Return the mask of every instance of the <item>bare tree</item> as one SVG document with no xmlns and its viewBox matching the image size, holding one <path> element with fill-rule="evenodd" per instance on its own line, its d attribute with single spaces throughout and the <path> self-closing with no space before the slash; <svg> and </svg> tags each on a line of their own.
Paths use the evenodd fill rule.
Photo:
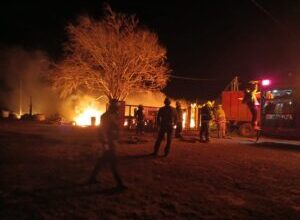
<svg viewBox="0 0 300 220">
<path fill-rule="evenodd" d="M 108 5 L 105 9 L 106 15 L 102 20 L 97 21 L 87 16 L 80 17 L 77 24 L 69 24 L 67 28 L 69 40 L 65 46 L 66 56 L 57 66 L 55 72 L 52 76 L 53 84 L 54 88 L 58 89 L 62 97 L 66 97 L 77 90 L 84 90 L 97 96 L 104 95 L 109 99 L 113 99 L 124 100 L 128 94 L 135 91 L 146 90 L 159 90 L 166 86 L 169 70 L 166 60 L 166 49 L 159 43 L 157 35 L 147 29 L 140 26 L 138 19 L 134 16 L 130 16 L 114 12 Z"/>
</svg>

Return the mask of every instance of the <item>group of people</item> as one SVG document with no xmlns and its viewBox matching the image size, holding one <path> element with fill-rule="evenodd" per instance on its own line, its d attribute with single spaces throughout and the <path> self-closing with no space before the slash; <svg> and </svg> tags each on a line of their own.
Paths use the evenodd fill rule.
<svg viewBox="0 0 300 220">
<path fill-rule="evenodd" d="M 99 157 L 89 179 L 89 184 L 98 183 L 97 176 L 103 167 L 108 164 L 117 184 L 117 189 L 124 190 L 128 188 L 123 182 L 118 170 L 117 164 L 116 149 L 118 145 L 118 141 L 120 136 L 120 124 L 118 112 L 118 100 L 112 99 L 106 112 L 101 117 L 101 125 L 99 129 L 99 139 L 103 148 L 103 152 L 101 157 Z M 159 149 L 162 141 L 166 134 L 166 145 L 164 151 L 164 157 L 168 156 L 170 152 L 171 143 L 174 127 L 176 124 L 175 137 L 182 138 L 182 124 L 183 116 L 180 102 L 176 102 L 176 109 L 170 106 L 171 102 L 169 98 L 164 99 L 164 106 L 159 109 L 157 116 L 157 125 L 159 128 L 158 134 L 154 146 L 152 156 L 158 156 Z M 201 122 L 200 139 L 205 142 L 209 142 L 209 127 L 210 123 L 214 118 L 211 102 L 207 102 L 202 108 L 201 113 Z M 143 106 L 140 105 L 136 112 L 137 124 L 137 133 L 141 133 L 144 121 Z M 226 121 L 224 111 L 219 107 L 216 112 L 220 112 L 216 115 L 216 119 L 223 123 L 220 128 L 225 126 Z M 225 129 L 218 135 L 224 136 Z"/>
<path fill-rule="evenodd" d="M 103 147 L 103 154 L 97 161 L 95 166 L 89 179 L 89 183 L 97 183 L 98 181 L 96 177 L 104 165 L 108 164 L 117 184 L 118 190 L 123 190 L 127 189 L 120 176 L 117 166 L 116 150 L 120 134 L 120 124 L 118 112 L 118 100 L 112 99 L 106 112 L 101 117 L 101 125 L 99 129 L 99 139 Z M 170 152 L 171 143 L 174 126 L 176 124 L 175 135 L 176 138 L 182 138 L 182 128 L 183 116 L 180 102 L 176 102 L 176 109 L 170 106 L 171 102 L 169 98 L 164 99 L 164 106 L 159 109 L 157 116 L 157 125 L 159 128 L 158 134 L 154 146 L 152 156 L 158 156 L 159 149 L 162 141 L 166 134 L 166 145 L 164 151 L 164 156 L 167 157 Z M 226 118 L 224 110 L 222 109 L 222 105 L 218 105 L 216 109 L 213 108 L 213 102 L 207 101 L 201 109 L 201 116 L 200 121 L 201 125 L 200 132 L 200 142 L 210 142 L 210 126 L 212 119 L 217 123 L 218 131 L 218 138 L 224 138 L 226 134 Z M 244 97 L 243 101 L 248 107 L 252 115 L 252 124 L 255 129 L 259 129 L 257 121 L 258 104 L 256 96 L 257 92 L 257 82 L 250 82 L 244 91 Z M 143 106 L 139 105 L 135 115 L 137 122 L 136 134 L 139 134 L 143 133 L 144 119 Z"/>
<path fill-rule="evenodd" d="M 159 147 L 161 143 L 165 136 L 166 134 L 167 141 L 166 139 L 165 157 L 169 154 L 171 142 L 173 131 L 174 125 L 176 126 L 175 133 L 175 137 L 177 138 L 181 138 L 183 116 L 182 115 L 182 111 L 180 102 L 176 102 L 176 109 L 170 106 L 171 102 L 169 98 L 164 99 L 164 106 L 159 109 L 156 122 L 159 129 L 157 139 L 154 146 L 154 150 L 153 155 L 157 155 L 158 153 Z M 136 134 L 143 134 L 144 119 L 143 106 L 141 105 L 140 104 L 135 112 L 136 126 Z"/>
<path fill-rule="evenodd" d="M 210 140 L 210 127 L 212 123 L 212 120 L 216 122 L 218 134 L 218 138 L 225 138 L 226 136 L 226 116 L 221 104 L 218 105 L 217 108 L 214 108 L 213 104 L 211 101 L 207 101 L 201 109 L 201 118 L 200 137 L 200 141 L 208 143 Z"/>
<path fill-rule="evenodd" d="M 136 121 L 136 134 L 139 135 L 144 133 L 145 119 L 144 109 L 143 105 L 137 105 L 139 106 L 135 109 L 134 116 L 134 117 Z M 176 113 L 176 119 L 174 116 L 174 121 L 176 121 L 177 122 L 172 122 L 173 125 L 174 123 L 176 128 L 175 131 L 175 137 L 177 138 L 181 138 L 182 136 L 181 132 L 182 132 L 183 113 L 180 102 L 178 100 L 176 103 L 176 110 L 175 115 Z M 171 101 L 169 99 L 165 99 L 165 104 Z M 158 120 L 157 122 L 159 123 Z M 172 112 L 171 114 L 173 114 Z"/>
<path fill-rule="evenodd" d="M 167 138 L 164 157 L 169 155 L 171 142 L 173 130 L 174 125 L 176 125 L 175 132 L 175 138 L 182 138 L 182 133 L 181 135 L 182 130 L 183 114 L 180 102 L 176 101 L 176 109 L 174 110 L 170 105 L 170 99 L 166 98 L 164 102 L 165 106 L 160 108 L 158 112 L 157 119 L 157 124 L 159 128 L 158 135 L 154 146 L 154 150 L 153 155 L 157 156 L 158 152 L 161 142 L 166 134 Z M 202 142 L 209 142 L 210 136 L 210 129 L 211 121 L 214 120 L 216 121 L 218 130 L 218 138 L 226 138 L 226 119 L 224 110 L 222 109 L 222 105 L 218 105 L 218 107 L 215 111 L 213 108 L 213 103 L 209 101 L 201 108 L 201 117 L 200 140 Z"/>
</svg>

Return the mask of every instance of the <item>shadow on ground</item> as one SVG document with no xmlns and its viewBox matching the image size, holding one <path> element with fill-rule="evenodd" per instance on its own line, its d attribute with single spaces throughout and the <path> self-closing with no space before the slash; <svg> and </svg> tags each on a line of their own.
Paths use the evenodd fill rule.
<svg viewBox="0 0 300 220">
<path fill-rule="evenodd" d="M 258 143 L 255 143 L 254 146 L 256 147 L 263 148 L 267 148 L 276 150 L 291 151 L 300 152 L 300 145 L 297 145 L 285 143 L 281 143 L 267 142 L 262 142 Z"/>
<path fill-rule="evenodd" d="M 6 201 L 4 205 L 9 205 L 12 203 L 21 203 L 30 201 L 33 202 L 57 202 L 58 200 L 65 199 L 79 198 L 89 196 L 93 196 L 97 195 L 108 196 L 119 194 L 125 191 L 117 187 L 109 188 L 102 188 L 100 184 L 93 184 L 83 183 L 81 184 L 48 188 L 37 189 L 31 190 L 17 190 L 3 196 L 2 197 Z"/>
</svg>

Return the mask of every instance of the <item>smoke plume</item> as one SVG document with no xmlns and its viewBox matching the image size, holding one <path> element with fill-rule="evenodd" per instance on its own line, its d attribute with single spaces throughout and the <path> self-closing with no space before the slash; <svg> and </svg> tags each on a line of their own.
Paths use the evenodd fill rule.
<svg viewBox="0 0 300 220">
<path fill-rule="evenodd" d="M 129 95 L 126 99 L 126 104 L 134 105 L 138 105 L 141 104 L 145 106 L 158 107 L 160 107 L 164 105 L 164 100 L 166 97 L 163 93 L 159 92 L 149 92 L 145 91 L 147 92 L 139 92 L 132 94 Z"/>
<path fill-rule="evenodd" d="M 56 94 L 52 91 L 43 78 L 49 71 L 49 59 L 44 52 L 36 50 L 32 51 L 28 51 L 20 48 L 1 49 L 0 72 L 0 83 L 1 81 L 0 90 L 0 107 L 14 112 L 18 114 L 20 113 L 24 114 L 29 112 L 30 98 L 32 99 L 33 113 L 51 114 L 57 110 L 58 100 Z"/>
</svg>

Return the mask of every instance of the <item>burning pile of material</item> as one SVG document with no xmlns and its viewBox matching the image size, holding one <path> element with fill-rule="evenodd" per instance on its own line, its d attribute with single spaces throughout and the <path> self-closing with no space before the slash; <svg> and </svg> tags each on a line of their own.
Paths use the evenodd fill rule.
<svg viewBox="0 0 300 220">
<path fill-rule="evenodd" d="M 100 118 L 103 112 L 102 112 L 96 108 L 91 106 L 88 106 L 79 111 L 77 116 L 75 116 L 74 121 L 75 121 L 75 125 L 84 126 L 95 125 L 99 125 L 100 123 Z"/>
<path fill-rule="evenodd" d="M 61 111 L 63 115 L 67 120 L 72 121 L 74 125 L 82 126 L 99 125 L 100 123 L 100 118 L 103 113 L 104 113 L 105 109 L 105 101 L 99 101 L 89 96 L 80 96 L 76 95 L 78 96 L 73 96 L 71 97 L 67 100 L 66 101 L 62 107 Z"/>
</svg>

